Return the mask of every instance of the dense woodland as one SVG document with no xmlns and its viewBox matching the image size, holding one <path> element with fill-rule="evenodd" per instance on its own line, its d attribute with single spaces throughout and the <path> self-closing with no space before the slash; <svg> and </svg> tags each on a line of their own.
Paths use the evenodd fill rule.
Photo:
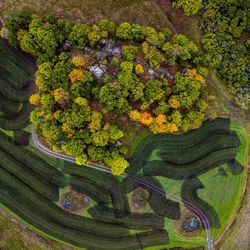
<svg viewBox="0 0 250 250">
<path fill-rule="evenodd" d="M 201 41 L 202 45 L 201 53 L 197 63 L 207 67 L 215 68 L 219 76 L 226 84 L 229 88 L 230 91 L 236 98 L 237 103 L 243 108 L 249 108 L 250 100 L 250 86 L 249 82 L 250 76 L 249 69 L 250 57 L 249 59 L 250 40 L 249 38 L 250 22 L 249 1 L 243 0 L 211 0 L 207 1 L 197 0 L 173 0 L 173 6 L 177 8 L 183 8 L 185 15 L 191 15 L 197 13 L 201 16 L 203 36 Z"/>
<path fill-rule="evenodd" d="M 202 41 L 202 49 L 182 34 L 173 35 L 168 28 L 158 31 L 151 27 L 125 22 L 118 24 L 104 18 L 97 24 L 74 23 L 65 19 L 22 14 L 5 20 L 4 27 L 1 31 L 3 37 L 7 38 L 10 44 L 36 56 L 38 68 L 35 81 L 38 91 L 30 97 L 30 102 L 36 106 L 30 117 L 39 135 L 45 137 L 48 144 L 54 151 L 63 152 L 76 158 L 77 163 L 83 164 L 89 159 L 104 163 L 110 167 L 115 175 L 122 174 L 129 164 L 125 158 L 128 149 L 118 141 L 127 134 L 111 121 L 114 115 L 121 117 L 129 117 L 131 124 L 136 123 L 143 125 L 154 133 L 170 133 L 189 130 L 200 126 L 206 118 L 207 99 L 205 79 L 209 67 L 216 68 L 218 73 L 225 81 L 236 95 L 242 106 L 246 106 L 249 98 L 248 73 L 247 62 L 248 58 L 247 51 L 249 40 L 239 40 L 244 31 L 248 29 L 247 14 L 243 1 L 211 1 L 202 8 L 203 14 L 202 26 L 204 34 Z M 203 6 L 200 1 L 174 1 L 173 6 L 179 8 L 183 8 L 186 15 L 193 15 Z"/>
</svg>

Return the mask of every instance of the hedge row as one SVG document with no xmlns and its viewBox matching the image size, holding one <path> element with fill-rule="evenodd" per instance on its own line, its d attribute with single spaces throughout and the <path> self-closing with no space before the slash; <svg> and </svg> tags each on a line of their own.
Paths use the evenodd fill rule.
<svg viewBox="0 0 250 250">
<path fill-rule="evenodd" d="M 187 164 L 177 165 L 169 163 L 168 162 L 159 160 L 155 161 L 150 161 L 144 162 L 143 170 L 145 175 L 150 176 L 164 176 L 173 179 L 184 179 L 189 178 L 192 176 L 196 176 L 204 173 L 222 164 L 227 163 L 231 161 L 235 158 L 237 150 L 236 148 L 227 148 L 229 149 L 224 149 L 217 151 L 215 151 L 208 155 L 203 158 L 191 163 Z"/>
<path fill-rule="evenodd" d="M 0 91 L 5 97 L 11 100 L 19 102 L 24 102 L 28 100 L 30 95 L 29 90 L 29 88 L 17 89 L 10 85 L 6 82 L 0 78 L 0 87 L 1 85 Z"/>
<path fill-rule="evenodd" d="M 57 238 L 68 242 L 78 246 L 87 247 L 91 249 L 140 249 L 141 245 L 144 247 L 167 244 L 168 242 L 168 238 L 165 231 L 152 231 L 135 235 L 130 235 L 128 231 L 124 228 L 105 223 L 98 222 L 90 219 L 74 215 L 70 215 L 59 208 L 54 204 L 50 202 L 43 197 L 31 190 L 26 188 L 23 184 L 15 180 L 15 185 L 9 186 L 8 185 L 9 180 L 1 182 L 0 198 L 2 202 L 13 211 L 26 221 L 44 232 L 49 234 Z"/>
<path fill-rule="evenodd" d="M 34 190 L 50 200 L 58 201 L 59 197 L 59 195 L 58 186 L 55 185 L 49 182 L 44 178 L 43 178 L 31 169 L 14 159 L 13 157 L 1 150 L 0 151 L 0 156 L 1 160 L 0 165 L 0 170 L 4 169 Z M 1 176 L 0 178 L 4 178 L 4 176 Z"/>
<path fill-rule="evenodd" d="M 0 117 L 0 128 L 2 128 L 6 130 L 20 130 L 26 127 L 30 122 L 30 120 L 29 115 L 32 109 L 32 106 L 28 103 L 30 102 L 24 102 L 20 111 L 16 116 L 12 117 Z"/>
<path fill-rule="evenodd" d="M 10 85 L 17 89 L 21 89 L 25 87 L 29 84 L 29 81 L 34 79 L 34 74 L 36 67 L 34 60 L 31 60 L 31 57 L 19 50 L 15 49 L 14 49 L 5 42 L 4 43 L 1 39 L 0 41 L 0 58 L 1 58 L 5 59 L 0 61 L 0 66 L 1 64 L 0 71 L 1 78 L 5 81 Z"/>
<path fill-rule="evenodd" d="M 130 159 L 130 165 L 126 172 L 131 174 L 135 174 L 142 168 L 143 162 L 147 160 L 150 156 L 153 151 L 158 149 L 163 150 L 166 148 L 169 150 L 184 150 L 189 148 L 204 141 L 208 137 L 223 134 L 230 134 L 229 125 L 229 119 L 218 118 L 212 121 L 205 122 L 201 128 L 193 130 L 188 133 L 180 135 L 166 134 L 150 135 L 146 137 L 140 142 L 136 148 L 134 153 Z"/>
<path fill-rule="evenodd" d="M 187 180 L 183 182 L 181 190 L 181 198 L 184 200 L 189 202 L 199 209 L 206 217 L 210 223 L 211 228 L 216 228 L 220 227 L 220 222 L 219 217 L 215 210 L 207 203 L 199 198 L 197 194 L 197 190 L 205 187 L 203 185 L 198 178 L 193 178 L 195 179 L 187 179 Z M 203 223 L 203 227 L 207 227 L 207 225 Z"/>
<path fill-rule="evenodd" d="M 49 164 L 41 158 L 28 150 L 24 147 L 16 147 L 12 139 L 0 131 L 0 148 L 7 153 L 20 162 L 25 165 L 29 168 L 34 171 L 38 174 L 43 178 L 56 185 L 60 184 L 59 183 L 60 178 L 64 178 L 63 174 L 58 170 Z"/>
<path fill-rule="evenodd" d="M 186 164 L 194 162 L 203 158 L 209 154 L 215 151 L 224 149 L 229 148 L 236 147 L 240 146 L 240 141 L 236 133 L 234 132 L 230 134 L 223 134 L 211 136 L 206 139 L 206 140 L 201 142 L 201 143 L 193 145 L 192 147 L 185 149 L 181 149 L 177 148 L 174 150 L 170 149 L 170 151 L 167 147 L 165 147 L 159 151 L 159 155 L 161 159 L 170 163 L 178 165 L 182 164 Z"/>
<path fill-rule="evenodd" d="M 3 112 L 5 116 L 13 116 L 19 113 L 21 104 L 18 102 L 11 100 L 7 98 L 0 92 L 0 112 Z"/>
<path fill-rule="evenodd" d="M 99 206 L 92 207 L 88 210 L 89 214 L 94 218 L 99 221 L 102 221 L 108 223 L 112 223 L 124 226 L 125 227 L 132 229 L 142 230 L 151 229 L 163 229 L 164 227 L 164 217 L 151 213 L 146 213 L 142 214 L 132 213 L 129 215 L 120 219 L 114 217 L 114 214 L 112 209 L 104 206 L 98 205 Z"/>
<path fill-rule="evenodd" d="M 70 178 L 69 176 L 69 184 L 72 188 L 73 189 L 79 192 L 84 193 L 87 195 L 92 199 L 99 203 L 108 204 L 110 201 L 110 197 L 109 193 L 96 183 L 93 182 L 88 179 L 80 177 L 71 176 Z"/>
<path fill-rule="evenodd" d="M 78 177 L 82 177 L 87 179 L 102 186 L 103 190 L 109 193 L 110 194 L 113 205 L 114 213 L 115 217 L 120 218 L 121 218 L 129 214 L 130 210 L 129 207 L 126 193 L 123 187 L 117 178 L 108 173 L 103 172 L 101 175 L 98 171 L 94 170 L 96 169 L 86 168 L 79 168 L 78 166 L 74 166 L 65 164 L 65 165 L 62 171 L 67 174 Z"/>
</svg>

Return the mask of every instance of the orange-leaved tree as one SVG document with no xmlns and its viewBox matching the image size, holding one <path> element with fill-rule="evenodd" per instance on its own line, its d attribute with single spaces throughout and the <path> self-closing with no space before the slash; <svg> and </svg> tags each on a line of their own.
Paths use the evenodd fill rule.
<svg viewBox="0 0 250 250">
<path fill-rule="evenodd" d="M 151 114 L 147 112 L 142 112 L 140 115 L 140 122 L 143 124 L 148 126 L 152 124 L 154 119 L 153 118 Z"/>
<path fill-rule="evenodd" d="M 79 69 L 74 69 L 69 73 L 68 77 L 69 75 L 69 78 L 71 81 L 73 83 L 81 81 L 83 79 L 84 75 L 83 71 Z"/>
</svg>

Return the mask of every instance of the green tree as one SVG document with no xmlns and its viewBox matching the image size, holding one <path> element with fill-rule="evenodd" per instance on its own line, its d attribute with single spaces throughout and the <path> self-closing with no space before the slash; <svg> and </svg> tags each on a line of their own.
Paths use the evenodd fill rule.
<svg viewBox="0 0 250 250">
<path fill-rule="evenodd" d="M 129 45 L 123 45 L 122 48 L 122 53 L 125 59 L 125 60 L 129 61 L 133 61 L 135 59 L 138 49 L 138 47 L 137 46 Z"/>
<path fill-rule="evenodd" d="M 189 16 L 194 14 L 198 12 L 202 7 L 202 0 L 174 0 L 173 3 L 173 7 L 178 8 L 183 8 L 185 15 Z"/>
<path fill-rule="evenodd" d="M 131 31 L 132 35 L 132 39 L 137 42 L 140 42 L 144 40 L 145 38 L 145 27 L 142 26 L 138 24 L 132 24 Z"/>
<path fill-rule="evenodd" d="M 62 148 L 64 152 L 68 155 L 73 156 L 82 156 L 86 147 L 83 141 L 78 139 L 71 138 L 66 144 L 62 145 Z"/>
<path fill-rule="evenodd" d="M 90 27 L 85 24 L 78 23 L 73 26 L 72 31 L 69 35 L 69 40 L 77 45 L 79 49 L 84 49 L 87 45 L 89 41 L 88 36 L 88 35 L 90 31 Z"/>
<path fill-rule="evenodd" d="M 113 125 L 111 125 L 108 130 L 109 136 L 110 139 L 116 141 L 118 140 L 124 136 L 123 131 L 118 128 L 117 126 Z"/>
<path fill-rule="evenodd" d="M 101 30 L 106 31 L 110 33 L 114 33 L 116 29 L 116 24 L 114 22 L 107 19 L 103 19 L 99 22 L 99 26 Z"/>
<path fill-rule="evenodd" d="M 109 135 L 108 131 L 98 131 L 92 134 L 93 144 L 96 146 L 106 146 L 108 143 L 109 139 Z"/>
<path fill-rule="evenodd" d="M 126 40 L 131 40 L 133 37 L 132 33 L 132 29 L 131 24 L 127 22 L 124 22 L 122 23 L 117 27 L 116 32 L 116 36 L 121 39 Z"/>
<path fill-rule="evenodd" d="M 106 151 L 105 147 L 97 147 L 93 145 L 89 145 L 91 146 L 88 146 L 87 151 L 90 158 L 95 161 L 102 161 L 105 156 L 107 156 L 107 149 Z"/>
</svg>

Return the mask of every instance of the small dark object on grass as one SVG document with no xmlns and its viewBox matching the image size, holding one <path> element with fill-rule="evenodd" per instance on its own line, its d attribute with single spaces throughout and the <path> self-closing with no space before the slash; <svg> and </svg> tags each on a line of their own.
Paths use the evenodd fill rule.
<svg viewBox="0 0 250 250">
<path fill-rule="evenodd" d="M 14 131 L 14 137 L 15 145 L 18 146 L 27 146 L 29 145 L 30 133 L 29 133 L 25 131 Z"/>
<path fill-rule="evenodd" d="M 200 225 L 200 224 L 196 217 L 192 217 L 192 218 L 188 220 L 188 221 L 183 224 L 182 229 L 187 232 L 192 232 L 198 229 L 199 229 Z"/>
</svg>

